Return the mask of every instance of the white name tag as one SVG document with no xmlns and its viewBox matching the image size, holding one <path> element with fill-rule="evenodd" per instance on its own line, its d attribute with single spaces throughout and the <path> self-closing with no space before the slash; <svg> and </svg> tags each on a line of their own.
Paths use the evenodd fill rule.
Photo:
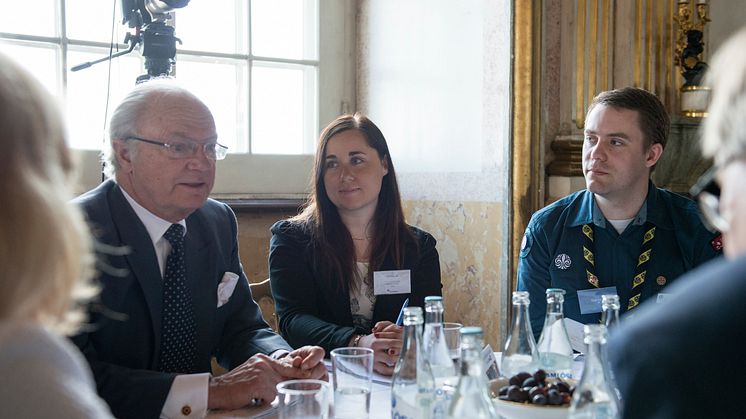
<svg viewBox="0 0 746 419">
<path fill-rule="evenodd" d="M 376 271 L 373 276 L 374 282 L 374 295 L 407 294 L 411 293 L 411 285 L 410 270 L 396 270 L 392 271 Z"/>
<path fill-rule="evenodd" d="M 485 373 L 490 381 L 499 377 L 499 370 L 494 352 L 488 343 L 483 349 L 481 353 L 483 364 L 485 368 Z"/>
<path fill-rule="evenodd" d="M 656 303 L 660 303 L 664 302 L 664 300 L 668 299 L 668 297 L 672 294 L 668 293 L 658 293 L 656 299 Z"/>
</svg>

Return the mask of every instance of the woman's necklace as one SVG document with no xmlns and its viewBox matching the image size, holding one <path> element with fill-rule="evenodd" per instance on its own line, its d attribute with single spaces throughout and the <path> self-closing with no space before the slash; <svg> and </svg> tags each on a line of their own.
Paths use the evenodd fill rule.
<svg viewBox="0 0 746 419">
<path fill-rule="evenodd" d="M 370 237 L 357 237 L 351 236 L 352 239 L 358 241 L 365 241 L 370 239 Z"/>
</svg>

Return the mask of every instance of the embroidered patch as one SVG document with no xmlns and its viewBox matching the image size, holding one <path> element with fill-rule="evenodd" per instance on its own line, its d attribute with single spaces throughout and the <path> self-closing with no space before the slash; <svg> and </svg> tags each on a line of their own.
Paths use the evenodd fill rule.
<svg viewBox="0 0 746 419">
<path fill-rule="evenodd" d="M 570 257 L 566 254 L 560 254 L 555 257 L 554 263 L 557 268 L 561 270 L 565 270 L 569 268 L 571 266 L 572 262 Z"/>
<path fill-rule="evenodd" d="M 720 234 L 712 240 L 711 243 L 712 248 L 717 252 L 719 252 L 723 250 L 722 234 Z"/>
<path fill-rule="evenodd" d="M 533 237 L 531 233 L 530 229 L 526 228 L 521 244 L 519 255 L 520 258 L 524 258 L 528 256 L 528 255 L 531 250 L 533 242 Z"/>
</svg>

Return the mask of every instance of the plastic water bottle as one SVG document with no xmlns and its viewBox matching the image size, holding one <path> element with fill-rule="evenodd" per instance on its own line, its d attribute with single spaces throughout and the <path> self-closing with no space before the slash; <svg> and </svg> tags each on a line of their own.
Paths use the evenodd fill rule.
<svg viewBox="0 0 746 419">
<path fill-rule="evenodd" d="M 501 364 L 501 374 L 507 377 L 511 377 L 520 372 L 527 372 L 531 373 L 538 368 L 539 358 L 537 349 L 529 319 L 529 293 L 525 291 L 516 291 L 512 293 L 513 312 L 514 320 L 503 350 Z"/>
<path fill-rule="evenodd" d="M 489 419 L 498 417 L 489 393 L 489 388 L 481 356 L 481 352 L 483 345 L 483 333 L 481 327 L 465 327 L 460 330 L 461 338 L 461 371 L 457 388 L 449 409 L 448 417 L 454 419 Z"/>
<path fill-rule="evenodd" d="M 432 372 L 423 349 L 421 332 L 423 323 L 423 316 L 421 307 L 406 307 L 404 311 L 403 323 L 404 327 L 403 344 L 401 353 L 396 365 L 392 379 L 391 396 L 391 415 L 393 419 L 430 419 L 432 414 L 432 403 L 434 388 L 434 381 Z"/>
<path fill-rule="evenodd" d="M 573 352 L 564 322 L 563 306 L 565 290 L 556 288 L 550 288 L 546 290 L 547 306 L 545 321 L 541 334 L 537 348 L 542 368 L 546 371 L 548 377 L 554 377 L 564 379 L 572 379 L 572 360 Z"/>
<path fill-rule="evenodd" d="M 584 340 L 588 347 L 582 376 L 575 390 L 571 404 L 568 418 L 575 419 L 616 419 L 620 417 L 620 405 L 617 397 L 616 386 L 610 373 L 611 371 L 605 356 L 605 348 L 607 336 L 607 331 L 605 325 L 584 325 L 585 336 Z"/>
</svg>

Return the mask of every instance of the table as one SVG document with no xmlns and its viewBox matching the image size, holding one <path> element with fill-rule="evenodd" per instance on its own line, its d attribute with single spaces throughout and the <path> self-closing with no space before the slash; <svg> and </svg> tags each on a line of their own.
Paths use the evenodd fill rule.
<svg viewBox="0 0 746 419">
<path fill-rule="evenodd" d="M 385 384 L 374 379 L 372 386 L 370 409 L 370 419 L 391 419 L 391 393 L 390 384 Z M 278 413 L 275 407 L 262 406 L 264 407 L 245 408 L 231 411 L 212 411 L 207 413 L 207 418 L 212 419 L 234 419 L 243 418 L 274 419 L 278 417 Z M 580 357 L 576 357 L 572 368 L 574 377 L 579 380 L 583 367 L 584 358 Z M 499 366 L 501 359 L 501 352 L 494 352 Z"/>
<path fill-rule="evenodd" d="M 370 406 L 370 419 L 390 419 L 390 408 L 391 404 L 390 397 L 390 385 L 373 382 L 372 386 Z M 207 418 L 212 419 L 236 419 L 241 418 L 274 419 L 278 418 L 278 413 L 275 407 L 271 407 L 263 406 L 264 407 L 245 408 L 229 411 L 212 411 L 207 413 Z"/>
</svg>

